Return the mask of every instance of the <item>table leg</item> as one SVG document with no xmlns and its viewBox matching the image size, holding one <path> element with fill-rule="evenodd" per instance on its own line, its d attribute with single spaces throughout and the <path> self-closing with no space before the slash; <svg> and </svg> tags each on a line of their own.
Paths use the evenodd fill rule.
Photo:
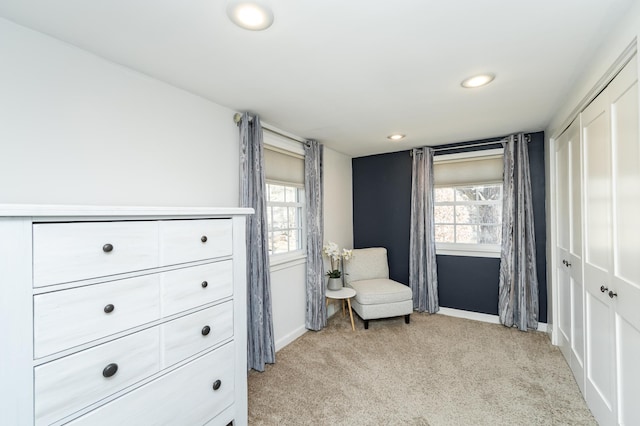
<svg viewBox="0 0 640 426">
<path fill-rule="evenodd" d="M 342 304 L 341 302 L 342 307 L 342 311 L 343 317 L 346 315 L 345 310 L 345 301 L 346 300 L 342 299 Z"/>
<path fill-rule="evenodd" d="M 352 331 L 355 331 L 355 329 L 353 315 L 350 300 L 351 299 L 347 299 L 347 301 L 349 309 L 350 319 L 351 319 Z"/>
</svg>

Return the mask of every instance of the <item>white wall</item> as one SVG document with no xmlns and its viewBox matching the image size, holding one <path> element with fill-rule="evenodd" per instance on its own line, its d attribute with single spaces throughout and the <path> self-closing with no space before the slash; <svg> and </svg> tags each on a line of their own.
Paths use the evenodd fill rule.
<svg viewBox="0 0 640 426">
<path fill-rule="evenodd" d="M 323 171 L 324 181 L 324 192 L 323 196 L 324 210 L 324 242 L 336 242 L 340 248 L 353 248 L 353 206 L 352 183 L 352 158 L 333 150 L 325 148 L 324 153 L 324 167 Z M 339 303 L 334 303 L 329 306 L 328 316 L 333 315 L 340 307 Z M 327 260 L 324 267 L 328 270 L 330 266 Z"/>
<path fill-rule="evenodd" d="M 562 131 L 561 126 L 569 117 L 572 111 L 606 73 L 609 68 L 638 35 L 640 31 L 640 2 L 635 2 L 628 12 L 620 22 L 613 26 L 613 30 L 602 35 L 601 44 L 580 77 L 565 98 L 566 100 L 560 108 L 555 112 L 551 121 L 545 132 L 547 138 L 559 136 L 555 133 Z M 549 64 L 549 66 L 560 67 L 564 64 Z"/>
<path fill-rule="evenodd" d="M 325 147 L 324 152 L 324 167 L 323 171 L 324 179 L 324 236 L 325 242 L 332 241 L 342 248 L 353 248 L 353 209 L 351 157 Z"/>
<path fill-rule="evenodd" d="M 238 206 L 239 170 L 237 129 L 232 119 L 234 111 L 37 32 L 22 27 L 0 18 L 0 183 L 0 203 L 168 206 Z M 271 277 L 275 341 L 277 350 L 304 333 L 306 263 L 298 261 L 273 268 Z M 325 148 L 325 240 L 335 241 L 342 247 L 352 248 L 351 158 Z"/>
<path fill-rule="evenodd" d="M 306 275 L 306 258 L 301 261 L 277 266 L 271 268 L 272 311 L 275 346 L 277 351 L 292 342 L 306 332 L 305 323 L 306 297 L 305 285 Z"/>
<path fill-rule="evenodd" d="M 554 163 L 553 159 L 555 146 L 551 139 L 558 136 L 570 119 L 574 118 L 575 110 L 586 97 L 594 95 L 593 89 L 598 85 L 601 79 L 607 75 L 611 67 L 626 49 L 640 35 L 640 1 L 635 3 L 621 21 L 614 26 L 614 30 L 603 35 L 600 45 L 596 53 L 589 62 L 588 66 L 584 68 L 583 73 L 566 97 L 562 106 L 555 112 L 551 121 L 545 132 L 545 165 L 547 201 L 546 205 L 547 215 L 547 286 L 549 319 L 548 320 L 548 331 L 553 332 L 557 312 L 554 285 L 554 270 L 552 261 L 555 254 L 554 245 L 555 220 L 552 213 L 555 207 L 553 201 L 555 186 L 554 178 L 550 168 Z M 557 344 L 556 338 L 552 334 L 552 343 Z M 548 64 L 552 66 L 562 66 L 562 64 Z"/>
<path fill-rule="evenodd" d="M 0 203 L 88 204 L 93 205 L 238 206 L 238 163 L 237 130 L 232 118 L 234 111 L 39 33 L 0 19 L 0 181 Z"/>
<path fill-rule="evenodd" d="M 279 350 L 306 332 L 305 325 L 306 295 L 305 287 L 306 271 L 306 264 L 294 261 L 289 264 L 283 264 L 271 267 L 272 306 L 276 349 Z M 353 248 L 351 158 L 345 155 L 325 147 L 324 152 L 324 240 L 337 242 L 340 247 Z M 329 315 L 334 314 L 338 305 L 330 305 Z"/>
</svg>

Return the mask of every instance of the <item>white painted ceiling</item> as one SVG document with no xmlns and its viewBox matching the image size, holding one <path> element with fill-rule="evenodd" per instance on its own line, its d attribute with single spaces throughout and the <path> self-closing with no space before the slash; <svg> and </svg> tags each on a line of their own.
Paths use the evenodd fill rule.
<svg viewBox="0 0 640 426">
<path fill-rule="evenodd" d="M 47 34 L 238 111 L 258 113 L 264 122 L 302 137 L 315 139 L 340 152 L 357 156 L 506 135 L 518 131 L 543 131 L 601 40 L 635 0 L 546 0 L 526 1 L 504 0 L 264 0 L 273 10 L 276 22 L 264 32 L 245 31 L 232 24 L 226 14 L 227 0 L 0 0 L 0 16 Z M 459 84 L 465 77 L 488 71 L 498 76 L 491 85 L 477 89 L 462 89 Z M 394 132 L 408 134 L 403 142 L 391 142 L 385 137 Z"/>
</svg>

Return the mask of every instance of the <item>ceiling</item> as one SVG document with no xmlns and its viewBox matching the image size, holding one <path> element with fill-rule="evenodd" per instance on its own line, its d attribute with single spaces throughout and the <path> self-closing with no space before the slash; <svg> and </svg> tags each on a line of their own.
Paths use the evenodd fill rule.
<svg viewBox="0 0 640 426">
<path fill-rule="evenodd" d="M 500 136 L 517 131 L 543 131 L 602 39 L 635 0 L 540 0 L 536 1 L 484 0 L 432 1 L 416 0 L 264 0 L 272 9 L 276 20 L 270 28 L 261 32 L 243 30 L 231 23 L 226 14 L 227 0 L 0 0 L 0 16 L 47 34 L 238 111 L 248 111 L 259 114 L 263 122 L 302 137 L 316 139 L 335 150 L 355 157 L 418 147 Z M 484 72 L 496 73 L 496 80 L 487 87 L 464 90 L 459 84 L 465 77 Z M 402 142 L 391 142 L 385 137 L 396 131 L 408 135 Z"/>
</svg>

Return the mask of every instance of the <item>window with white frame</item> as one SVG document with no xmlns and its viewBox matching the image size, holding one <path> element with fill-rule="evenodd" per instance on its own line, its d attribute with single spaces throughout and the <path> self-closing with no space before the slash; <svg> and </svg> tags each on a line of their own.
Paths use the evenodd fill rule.
<svg viewBox="0 0 640 426">
<path fill-rule="evenodd" d="M 280 137 L 269 132 L 264 132 L 264 157 L 266 188 L 267 222 L 268 248 L 270 255 L 284 261 L 291 257 L 304 256 L 305 250 L 306 235 L 304 215 L 305 204 L 304 181 L 304 151 L 300 144 Z"/>
<path fill-rule="evenodd" d="M 503 196 L 502 173 L 502 149 L 438 156 L 434 157 L 434 211 L 436 248 L 437 254 L 495 257 L 499 256 L 501 243 L 502 227 L 502 202 Z"/>
<path fill-rule="evenodd" d="M 298 186 L 294 186 L 290 184 L 267 182 L 266 186 L 267 192 L 267 207 L 268 241 L 269 254 L 273 255 L 297 251 L 303 249 L 304 230 L 303 221 L 304 195 L 304 189 Z"/>
</svg>

